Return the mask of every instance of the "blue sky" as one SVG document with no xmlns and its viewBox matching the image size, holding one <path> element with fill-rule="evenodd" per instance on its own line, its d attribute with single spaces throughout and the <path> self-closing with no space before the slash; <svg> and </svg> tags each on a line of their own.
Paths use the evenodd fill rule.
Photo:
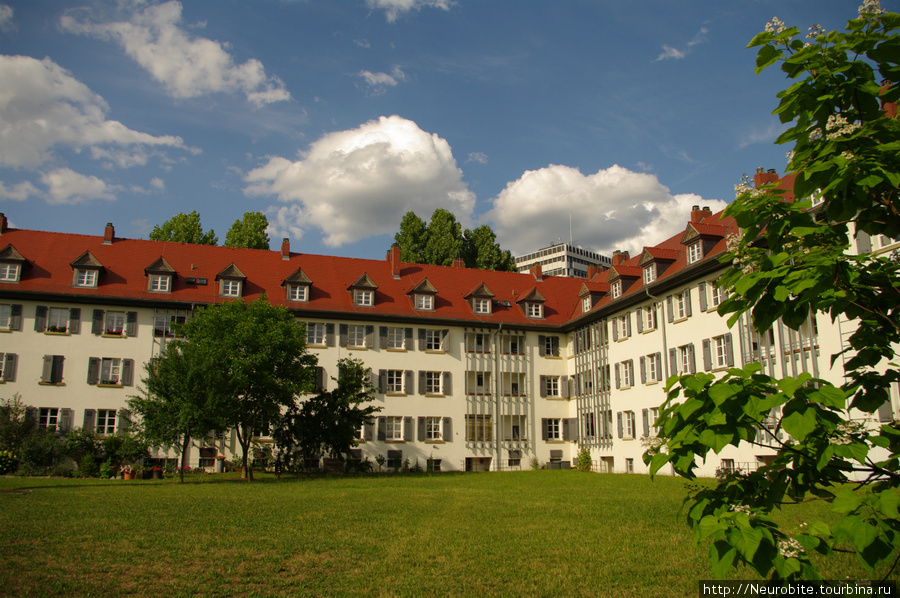
<svg viewBox="0 0 900 598">
<path fill-rule="evenodd" d="M 663 1 L 409 0 L 106 1 L 70 2 L 36 0 L 0 2 L 0 208 L 15 227 L 100 235 L 106 222 L 114 222 L 118 236 L 141 238 L 177 212 L 199 211 L 205 229 L 214 229 L 222 243 L 231 224 L 247 210 L 267 213 L 273 248 L 288 236 L 294 251 L 382 259 L 406 210 L 427 219 L 437 207 L 447 207 L 468 227 L 490 223 L 503 246 L 519 254 L 567 239 L 605 253 L 621 248 L 635 252 L 682 230 L 692 204 L 719 209 L 734 198 L 733 186 L 759 166 L 784 171 L 786 147 L 772 145 L 782 127 L 771 113 L 786 82 L 777 69 L 754 75 L 755 52 L 745 46 L 774 16 L 803 30 L 814 23 L 837 30 L 856 14 L 860 0 Z"/>
</svg>

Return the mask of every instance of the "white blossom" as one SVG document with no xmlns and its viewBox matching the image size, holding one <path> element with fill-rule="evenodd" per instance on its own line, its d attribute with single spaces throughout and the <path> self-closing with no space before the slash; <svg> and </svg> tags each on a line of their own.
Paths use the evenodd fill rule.
<svg viewBox="0 0 900 598">
<path fill-rule="evenodd" d="M 814 26 L 809 27 L 809 32 L 806 37 L 812 39 L 814 39 L 820 35 L 825 34 L 826 30 L 820 24 L 816 23 L 812 25 Z"/>
<path fill-rule="evenodd" d="M 797 558 L 805 552 L 805 551 L 801 544 L 794 538 L 789 538 L 786 540 L 779 540 L 777 544 L 779 554 L 787 558 Z"/>
<path fill-rule="evenodd" d="M 884 14 L 885 10 L 881 8 L 880 1 L 878 0 L 864 0 L 863 5 L 860 5 L 858 10 L 860 16 L 869 15 L 877 15 Z"/>
<path fill-rule="evenodd" d="M 766 32 L 775 33 L 780 33 L 785 30 L 784 22 L 780 21 L 777 17 L 773 17 L 773 19 L 766 24 L 765 29 Z"/>
<path fill-rule="evenodd" d="M 825 130 L 829 132 L 826 137 L 829 140 L 833 140 L 843 136 L 852 134 L 861 128 L 860 123 L 849 123 L 843 115 L 839 114 L 833 114 L 828 117 Z"/>
</svg>

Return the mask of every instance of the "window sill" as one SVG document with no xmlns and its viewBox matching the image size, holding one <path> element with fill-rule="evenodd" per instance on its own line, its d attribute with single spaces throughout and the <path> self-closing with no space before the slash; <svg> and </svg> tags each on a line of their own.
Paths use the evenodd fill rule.
<svg viewBox="0 0 900 598">
<path fill-rule="evenodd" d="M 67 331 L 63 332 L 51 331 L 44 331 L 43 335 L 64 336 L 69 336 L 72 334 L 71 333 Z"/>
<path fill-rule="evenodd" d="M 322 349 L 327 348 L 327 345 L 323 344 L 307 344 L 307 348 L 318 348 Z"/>
<path fill-rule="evenodd" d="M 545 442 L 548 444 L 564 444 L 569 441 L 558 439 L 547 439 Z"/>
<path fill-rule="evenodd" d="M 672 324 L 675 324 L 683 322 L 688 320 L 690 318 L 687 316 L 677 318 L 673 319 Z"/>
<path fill-rule="evenodd" d="M 656 380 L 648 380 L 645 384 L 648 386 L 655 385 L 659 384 L 660 381 Z"/>
<path fill-rule="evenodd" d="M 103 333 L 105 334 L 100 334 L 101 338 L 117 338 L 122 339 L 127 337 L 123 334 L 107 334 Z"/>
<path fill-rule="evenodd" d="M 389 352 L 404 353 L 408 351 L 406 348 L 397 348 L 387 347 L 385 350 Z"/>
<path fill-rule="evenodd" d="M 633 385 L 629 385 L 624 385 L 620 386 L 617 390 L 622 390 L 620 391 L 628 390 L 633 388 Z"/>
<path fill-rule="evenodd" d="M 543 398 L 549 400 L 568 400 L 569 397 L 566 397 L 554 395 L 547 395 L 541 398 Z"/>
<path fill-rule="evenodd" d="M 656 327 L 649 328 L 645 327 L 640 333 L 641 334 L 647 334 L 652 333 L 657 331 Z"/>
<path fill-rule="evenodd" d="M 348 350 L 359 351 L 365 351 L 369 350 L 368 347 L 362 346 L 348 346 L 344 348 L 347 348 Z"/>
<path fill-rule="evenodd" d="M 124 386 L 125 385 L 121 384 L 99 383 L 95 385 L 98 387 L 105 388 L 123 388 Z"/>
<path fill-rule="evenodd" d="M 563 358 L 559 355 L 550 355 L 544 354 L 546 355 L 541 356 L 548 359 L 561 359 Z"/>
<path fill-rule="evenodd" d="M 446 354 L 447 351 L 443 349 L 426 349 L 425 352 L 427 354 Z"/>
<path fill-rule="evenodd" d="M 445 394 L 441 393 L 425 393 L 425 396 L 429 398 L 442 398 L 446 396 Z"/>
<path fill-rule="evenodd" d="M 404 443 L 407 441 L 403 439 L 388 439 L 383 442 L 390 444 L 397 444 Z"/>
<path fill-rule="evenodd" d="M 444 444 L 446 441 L 442 439 L 438 439 L 440 440 L 425 440 L 424 442 L 427 444 L 433 444 L 431 445 L 438 444 Z"/>
<path fill-rule="evenodd" d="M 399 392 L 387 392 L 386 391 L 385 396 L 396 397 L 404 397 L 408 396 L 407 393 Z"/>
<path fill-rule="evenodd" d="M 620 336 L 613 342 L 623 342 L 629 339 L 631 337 L 629 336 Z"/>
<path fill-rule="evenodd" d="M 41 386 L 56 386 L 61 387 L 67 385 L 63 382 L 49 382 L 41 381 L 37 383 Z"/>
<path fill-rule="evenodd" d="M 10 333 L 13 331 L 9 328 L 3 327 L 5 328 L 0 328 L 0 333 Z"/>
</svg>

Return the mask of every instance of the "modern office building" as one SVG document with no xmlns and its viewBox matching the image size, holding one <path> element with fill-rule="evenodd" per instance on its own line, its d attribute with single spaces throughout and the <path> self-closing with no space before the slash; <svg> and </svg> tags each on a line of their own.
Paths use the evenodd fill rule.
<svg viewBox="0 0 900 598">
<path fill-rule="evenodd" d="M 612 259 L 581 247 L 565 243 L 559 243 L 515 258 L 517 270 L 519 272 L 527 272 L 535 266 L 540 266 L 546 276 L 553 276 L 586 278 L 588 274 L 588 269 L 592 267 L 608 268 L 612 264 Z"/>
</svg>

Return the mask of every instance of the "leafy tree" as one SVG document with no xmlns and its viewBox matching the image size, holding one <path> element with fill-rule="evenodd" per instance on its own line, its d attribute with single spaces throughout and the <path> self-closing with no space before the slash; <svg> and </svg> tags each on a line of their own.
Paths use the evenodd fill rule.
<svg viewBox="0 0 900 598">
<path fill-rule="evenodd" d="M 253 435 L 270 427 L 280 419 L 282 411 L 294 406 L 296 395 L 312 388 L 316 357 L 307 353 L 305 329 L 286 308 L 272 306 L 264 296 L 249 304 L 240 300 L 202 308 L 179 329 L 184 341 L 180 346 L 185 360 L 196 374 L 197 384 L 192 383 L 193 392 L 202 394 L 207 405 L 215 405 L 224 427 L 234 428 L 242 451 L 243 477 L 252 480 L 249 456 Z"/>
<path fill-rule="evenodd" d="M 445 209 L 439 208 L 433 213 L 427 229 L 426 241 L 423 250 L 423 255 L 425 263 L 437 265 L 450 266 L 454 259 L 461 257 L 463 248 L 462 228 L 452 213 Z"/>
<path fill-rule="evenodd" d="M 427 226 L 424 220 L 420 219 L 413 211 L 408 211 L 404 216 L 401 222 L 399 231 L 394 236 L 395 242 L 399 244 L 401 248 L 400 260 L 409 263 L 426 263 L 424 255 L 424 248 L 427 238 Z"/>
<path fill-rule="evenodd" d="M 180 481 L 184 482 L 183 471 L 186 466 L 187 450 L 193 438 L 199 437 L 213 430 L 226 428 L 220 412 L 219 396 L 197 391 L 205 387 L 207 368 L 212 366 L 207 360 L 208 356 L 200 352 L 186 351 L 182 338 L 168 342 L 165 352 L 144 364 L 146 375 L 142 380 L 144 388 L 142 394 L 130 397 L 128 404 L 132 412 L 139 417 L 142 437 L 151 445 L 157 447 L 174 447 L 181 456 Z"/>
<path fill-rule="evenodd" d="M 203 232 L 198 211 L 193 211 L 187 214 L 181 212 L 165 222 L 161 225 L 155 226 L 149 236 L 149 240 L 176 242 L 209 245 L 216 245 L 219 241 L 212 229 L 205 233 Z"/>
<path fill-rule="evenodd" d="M 360 427 L 371 420 L 372 414 L 381 411 L 381 407 L 363 405 L 373 400 L 374 390 L 371 380 L 371 370 L 365 367 L 361 359 L 343 358 L 338 361 L 339 377 L 334 379 L 338 384 L 334 390 L 321 392 L 288 409 L 280 421 L 273 435 L 279 448 L 279 457 L 288 465 L 296 451 L 303 462 L 326 454 L 342 459 L 354 447 Z"/>
<path fill-rule="evenodd" d="M 722 576 L 733 566 L 746 565 L 764 577 L 819 579 L 810 554 L 852 551 L 869 572 L 894 571 L 900 558 L 900 470 L 900 425 L 896 420 L 885 424 L 872 423 L 870 415 L 888 400 L 888 388 L 900 379 L 894 360 L 900 339 L 900 258 L 851 250 L 855 234 L 900 236 L 900 121 L 886 117 L 883 104 L 900 99 L 898 59 L 900 55 L 900 14 L 883 12 L 876 1 L 867 0 L 843 33 L 811 28 L 808 45 L 797 38 L 799 31 L 774 19 L 749 45 L 758 48 L 757 73 L 777 62 L 794 84 L 778 94 L 780 102 L 775 112 L 788 127 L 777 142 L 794 144 L 787 170 L 796 176 L 792 189 L 798 201 L 784 201 L 778 186 L 751 189 L 744 183 L 736 186 L 737 200 L 725 210 L 742 227 L 742 236 L 730 240 L 732 265 L 721 281 L 732 295 L 718 309 L 732 324 L 748 312 L 756 329 L 766 331 L 779 319 L 795 330 L 815 312 L 850 321 L 849 347 L 844 353 L 846 383 L 839 387 L 807 375 L 779 380 L 763 374 L 761 364 L 731 369 L 718 381 L 706 373 L 669 379 L 668 396 L 657 423 L 665 437 L 663 445 L 644 454 L 653 474 L 669 462 L 680 475 L 692 478 L 696 460 L 730 445 L 755 442 L 757 433 L 767 434 L 769 443 L 779 448 L 774 460 L 753 473 L 737 473 L 689 498 L 688 520 L 698 540 L 712 540 L 710 559 L 715 574 Z M 808 500 L 826 501 L 839 518 L 833 525 L 820 521 L 803 523 L 799 528 L 780 527 L 769 513 Z M 822 206 L 812 210 L 812 196 L 824 198 Z M 779 440 L 781 429 L 792 438 Z"/>
<path fill-rule="evenodd" d="M 502 250 L 496 240 L 496 235 L 489 225 L 482 225 L 472 230 L 465 230 L 463 237 L 463 257 L 467 268 L 473 268 L 498 271 L 516 271 L 515 261 L 509 250 Z"/>
<path fill-rule="evenodd" d="M 229 247 L 239 247 L 255 249 L 269 249 L 270 240 L 266 230 L 269 224 L 265 215 L 261 212 L 248 212 L 244 214 L 243 219 L 237 219 L 227 233 L 224 246 Z"/>
<path fill-rule="evenodd" d="M 23 402 L 20 394 L 16 393 L 12 398 L 0 400 L 0 450 L 7 450 L 18 456 L 25 439 L 37 428 L 37 422 L 34 409 L 26 406 Z"/>
</svg>

